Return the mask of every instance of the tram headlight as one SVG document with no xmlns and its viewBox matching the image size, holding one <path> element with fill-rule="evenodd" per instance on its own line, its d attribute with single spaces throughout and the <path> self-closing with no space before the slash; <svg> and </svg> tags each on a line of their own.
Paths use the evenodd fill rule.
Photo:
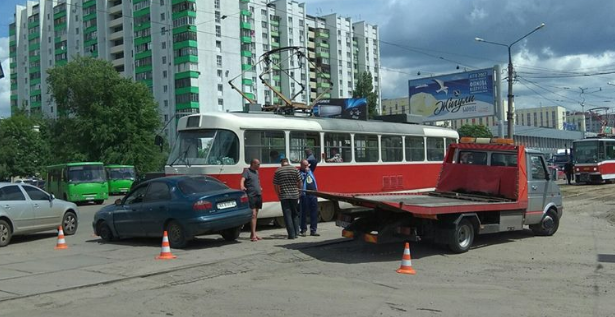
<svg viewBox="0 0 615 317">
<path fill-rule="evenodd" d="M 597 171 L 597 167 L 595 167 L 594 166 L 593 171 Z"/>
<path fill-rule="evenodd" d="M 576 170 L 576 172 L 580 172 L 580 168 L 577 167 Z"/>
</svg>

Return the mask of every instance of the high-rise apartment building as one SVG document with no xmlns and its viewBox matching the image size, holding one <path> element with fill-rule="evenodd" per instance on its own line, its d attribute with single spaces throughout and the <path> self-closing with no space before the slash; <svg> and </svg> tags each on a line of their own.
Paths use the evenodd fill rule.
<svg viewBox="0 0 615 317">
<path fill-rule="evenodd" d="M 50 117 L 57 117 L 58 110 L 52 102 L 45 84 L 47 68 L 65 64 L 76 56 L 90 56 L 110 61 L 118 73 L 147 85 L 158 103 L 161 122 L 167 123 L 166 132 L 170 139 L 174 139 L 175 121 L 178 116 L 207 111 L 240 111 L 249 100 L 262 104 L 283 104 L 282 100 L 258 79 L 265 66 L 258 62 L 262 54 L 273 49 L 294 46 L 302 48 L 311 63 L 299 63 L 288 55 L 292 52 L 285 49 L 270 55 L 272 62 L 278 65 L 262 78 L 272 87 L 287 97 L 296 95 L 294 101 L 309 104 L 317 98 L 340 98 L 351 97 L 358 74 L 363 71 L 371 71 L 376 92 L 380 95 L 379 52 L 378 27 L 364 22 L 353 23 L 351 19 L 334 14 L 321 17 L 313 17 L 306 14 L 305 4 L 290 0 L 206 0 L 53 0 L 28 3 L 16 6 L 15 21 L 9 27 L 11 102 L 12 111 L 24 107 L 32 113 L 41 113 Z M 247 98 L 243 97 L 228 85 L 229 79 Z M 299 94 L 302 85 L 306 90 Z"/>
</svg>

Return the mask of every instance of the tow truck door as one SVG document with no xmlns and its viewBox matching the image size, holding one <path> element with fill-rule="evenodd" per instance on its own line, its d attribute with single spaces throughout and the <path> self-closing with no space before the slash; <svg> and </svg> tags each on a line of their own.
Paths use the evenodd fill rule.
<svg viewBox="0 0 615 317">
<path fill-rule="evenodd" d="M 528 206 L 525 224 L 531 224 L 538 223 L 542 218 L 549 186 L 548 174 L 544 158 L 540 153 L 527 153 L 528 171 Z"/>
</svg>

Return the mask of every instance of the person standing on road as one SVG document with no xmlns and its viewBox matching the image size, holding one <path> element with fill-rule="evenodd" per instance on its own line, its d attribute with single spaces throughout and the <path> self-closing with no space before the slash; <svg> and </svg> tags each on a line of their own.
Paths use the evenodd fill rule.
<svg viewBox="0 0 615 317">
<path fill-rule="evenodd" d="M 275 171 L 273 181 L 275 191 L 281 203 L 285 223 L 288 235 L 288 239 L 296 239 L 299 232 L 299 212 L 298 207 L 299 191 L 302 185 L 299 171 L 289 163 L 288 158 L 283 158 L 281 161 L 281 166 Z"/>
<path fill-rule="evenodd" d="M 317 183 L 308 160 L 302 160 L 301 162 L 300 173 L 302 181 L 302 189 L 300 199 L 301 222 L 300 220 L 301 230 L 300 235 L 305 237 L 307 230 L 307 219 L 308 213 L 310 218 L 310 236 L 321 236 L 317 233 L 318 213 L 318 204 L 317 197 L 304 191 L 309 190 L 317 191 Z"/>
<path fill-rule="evenodd" d="M 564 167 L 564 171 L 566 175 L 567 183 L 569 185 L 571 185 L 572 176 L 573 172 L 573 168 L 574 168 L 573 164 L 571 160 L 569 160 L 565 163 Z"/>
<path fill-rule="evenodd" d="M 262 191 L 258 171 L 260 167 L 260 161 L 257 159 L 252 159 L 249 168 L 245 169 L 242 175 L 240 186 L 241 190 L 245 192 L 248 196 L 249 206 L 252 211 L 251 228 L 251 233 L 250 237 L 251 241 L 257 241 L 262 239 L 256 234 L 257 217 L 259 209 L 262 209 Z"/>
</svg>

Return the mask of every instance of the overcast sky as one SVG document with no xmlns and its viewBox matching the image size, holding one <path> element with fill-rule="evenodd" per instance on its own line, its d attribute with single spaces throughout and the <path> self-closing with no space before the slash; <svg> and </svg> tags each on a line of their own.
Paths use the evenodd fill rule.
<svg viewBox="0 0 615 317">
<path fill-rule="evenodd" d="M 305 0 L 308 14 L 323 15 L 334 13 L 380 26 L 382 98 L 394 98 L 408 96 L 408 80 L 423 77 L 491 67 L 496 64 L 502 65 L 502 72 L 506 71 L 508 55 L 506 47 L 476 42 L 475 36 L 489 41 L 510 44 L 545 22 L 545 27 L 512 46 L 513 63 L 517 74 L 514 86 L 515 104 L 519 108 L 559 105 L 571 110 L 581 110 L 581 102 L 585 103 L 585 110 L 596 107 L 615 108 L 615 21 L 612 16 L 615 11 L 615 0 L 516 0 L 512 1 L 480 0 L 445 0 L 435 1 L 413 0 Z M 0 80 L 0 116 L 10 115 L 9 103 L 10 91 L 8 53 L 8 24 L 13 21 L 14 4 L 26 2 L 19 0 L 0 0 L 0 58 L 6 77 Z M 506 96 L 506 83 L 503 87 Z"/>
</svg>

